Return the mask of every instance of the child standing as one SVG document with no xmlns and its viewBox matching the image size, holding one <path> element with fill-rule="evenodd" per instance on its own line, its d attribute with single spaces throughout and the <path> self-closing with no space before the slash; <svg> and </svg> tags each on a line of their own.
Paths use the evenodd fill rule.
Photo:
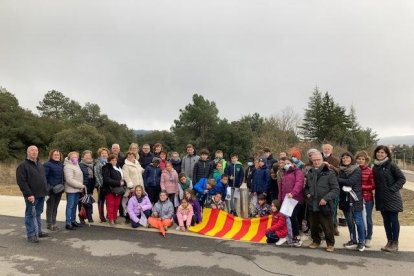
<svg viewBox="0 0 414 276">
<path fill-rule="evenodd" d="M 154 206 L 152 212 L 152 217 L 148 218 L 148 222 L 151 227 L 159 229 L 161 234 L 165 237 L 167 229 L 171 226 L 173 222 L 174 206 L 168 198 L 166 191 L 161 191 L 159 195 L 159 200 Z"/>
<path fill-rule="evenodd" d="M 256 207 L 252 214 L 252 217 L 261 217 L 270 215 L 272 211 L 271 210 L 271 206 L 266 203 L 266 196 L 262 194 L 258 196 L 258 201 L 256 205 Z"/>
<path fill-rule="evenodd" d="M 179 191 L 178 179 L 178 175 L 176 171 L 174 170 L 172 165 L 170 162 L 166 162 L 166 166 L 164 170 L 162 171 L 160 183 L 161 190 L 165 190 L 167 192 L 169 200 L 174 204 L 175 195 L 179 196 L 178 195 Z"/>
<path fill-rule="evenodd" d="M 175 222 L 179 225 L 178 226 L 176 230 L 179 230 L 184 232 L 192 225 L 193 221 L 193 215 L 194 213 L 192 205 L 190 204 L 186 198 L 183 198 L 180 205 L 177 210 L 177 214 L 174 217 Z"/>
<path fill-rule="evenodd" d="M 278 246 L 281 245 L 286 242 L 286 237 L 288 232 L 286 222 L 285 216 L 279 212 L 281 206 L 278 200 L 273 200 L 271 205 L 272 217 L 272 224 L 270 228 L 266 230 L 267 243 L 269 244 L 274 243 Z"/>
<path fill-rule="evenodd" d="M 201 156 L 199 160 L 194 164 L 193 173 L 193 180 L 194 180 L 196 184 L 200 179 L 205 178 L 211 178 L 213 175 L 214 165 L 212 165 L 215 163 L 208 160 L 209 151 L 206 149 L 202 149 L 200 153 Z"/>
<path fill-rule="evenodd" d="M 229 187 L 231 187 L 230 202 L 230 208 L 229 212 L 236 214 L 235 210 L 234 201 L 234 193 L 235 189 L 239 189 L 244 179 L 244 171 L 242 165 L 238 160 L 238 155 L 234 153 L 232 154 L 231 155 L 231 164 L 228 165 L 225 171 L 225 174 L 229 176 Z"/>
</svg>

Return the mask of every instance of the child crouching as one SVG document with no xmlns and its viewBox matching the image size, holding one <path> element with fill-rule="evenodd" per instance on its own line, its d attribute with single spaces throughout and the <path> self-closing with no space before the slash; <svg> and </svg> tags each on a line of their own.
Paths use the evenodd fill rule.
<svg viewBox="0 0 414 276">
<path fill-rule="evenodd" d="M 186 198 L 183 198 L 180 205 L 177 209 L 177 213 L 174 217 L 174 222 L 179 225 L 176 230 L 184 231 L 188 230 L 186 229 L 191 226 L 195 221 L 193 208 Z"/>
<path fill-rule="evenodd" d="M 274 243 L 278 246 L 281 245 L 286 242 L 286 237 L 288 233 L 285 216 L 279 212 L 280 206 L 280 204 L 278 200 L 273 200 L 271 205 L 272 215 L 272 224 L 270 228 L 266 230 L 267 243 L 269 244 Z"/>
<path fill-rule="evenodd" d="M 165 237 L 167 229 L 172 225 L 173 221 L 174 207 L 170 200 L 168 199 L 168 195 L 166 191 L 161 191 L 159 195 L 159 200 L 154 206 L 152 212 L 152 217 L 148 218 L 148 222 L 151 227 L 159 229 L 161 234 Z"/>
</svg>

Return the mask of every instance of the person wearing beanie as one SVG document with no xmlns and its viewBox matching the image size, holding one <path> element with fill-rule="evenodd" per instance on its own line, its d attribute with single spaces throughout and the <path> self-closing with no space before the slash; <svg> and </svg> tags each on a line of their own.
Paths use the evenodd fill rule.
<svg viewBox="0 0 414 276">
<path fill-rule="evenodd" d="M 298 168 L 302 170 L 303 168 L 304 170 L 305 165 L 301 160 L 301 154 L 299 150 L 293 150 L 291 153 L 291 157 L 292 161 L 295 165 Z"/>
<path fill-rule="evenodd" d="M 161 178 L 161 170 L 159 166 L 161 160 L 157 157 L 153 157 L 152 162 L 145 170 L 143 178 L 144 178 L 144 183 L 145 189 L 152 204 L 156 203 L 159 197 L 159 194 L 161 190 L 160 184 Z"/>
</svg>

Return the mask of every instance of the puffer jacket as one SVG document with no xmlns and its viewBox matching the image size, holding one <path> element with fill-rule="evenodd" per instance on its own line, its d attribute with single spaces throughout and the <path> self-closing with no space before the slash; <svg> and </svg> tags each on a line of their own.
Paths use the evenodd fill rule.
<svg viewBox="0 0 414 276">
<path fill-rule="evenodd" d="M 402 212 L 403 210 L 403 205 L 401 196 L 400 191 L 405 183 L 406 179 L 404 175 L 398 167 L 398 166 L 389 160 L 380 165 L 374 165 L 373 169 L 373 173 L 375 185 L 375 203 L 377 211 Z"/>
<path fill-rule="evenodd" d="M 147 210 L 151 210 L 153 206 L 152 205 L 147 195 L 143 195 L 139 200 L 136 196 L 132 196 L 128 201 L 127 211 L 131 220 L 137 223 L 139 220 L 138 216 L 143 214 L 141 213 Z"/>
<path fill-rule="evenodd" d="M 301 203 L 303 202 L 304 179 L 304 176 L 301 170 L 296 167 L 291 167 L 287 172 L 283 170 L 278 196 L 278 200 L 282 203 L 284 199 L 286 194 L 291 193 L 292 193 L 294 199 Z"/>
<path fill-rule="evenodd" d="M 254 170 L 252 180 L 252 185 L 251 192 L 262 193 L 268 193 L 269 191 L 269 186 L 270 171 L 266 168 L 268 167 L 264 166 Z"/>
<path fill-rule="evenodd" d="M 194 213 L 193 208 L 191 204 L 189 204 L 185 209 L 180 205 L 177 209 L 177 219 L 179 223 L 179 226 L 184 226 L 184 222 L 188 228 L 191 224 L 192 218 Z"/>
<path fill-rule="evenodd" d="M 181 168 L 181 172 L 184 172 L 186 176 L 194 180 L 193 170 L 195 165 L 198 161 L 201 158 L 197 155 L 188 155 L 188 154 L 182 159 Z"/>
<path fill-rule="evenodd" d="M 358 165 L 351 165 L 348 167 L 339 166 L 338 181 L 340 190 L 339 203 L 339 208 L 344 211 L 350 210 L 351 205 L 355 211 L 363 211 L 362 186 L 362 182 L 361 173 L 360 169 Z M 357 196 L 358 200 L 353 199 L 353 197 L 348 193 L 343 191 L 343 187 L 348 187 L 352 188 L 352 190 Z M 348 172 L 345 171 L 347 168 Z"/>
<path fill-rule="evenodd" d="M 65 192 L 68 193 L 77 193 L 82 192 L 85 187 L 83 184 L 83 174 L 79 164 L 74 164 L 67 158 L 65 158 L 64 162 L 64 166 L 65 188 Z"/>
<path fill-rule="evenodd" d="M 375 184 L 373 176 L 373 173 L 371 168 L 367 166 L 360 166 L 362 178 L 362 192 L 363 198 L 365 202 L 373 201 L 374 200 L 374 196 L 373 192 L 375 189 Z"/>
<path fill-rule="evenodd" d="M 161 169 L 158 167 L 154 167 L 154 165 L 152 163 L 146 167 L 144 174 L 144 180 L 145 188 L 151 187 L 154 188 L 158 188 L 160 187 L 161 173 Z"/>
<path fill-rule="evenodd" d="M 43 164 L 48 186 L 51 188 L 59 184 L 64 184 L 64 167 L 62 163 L 63 162 L 52 160 L 54 159 L 50 159 L 50 160 L 46 162 Z"/>
<path fill-rule="evenodd" d="M 333 200 L 339 196 L 339 188 L 338 181 L 334 170 L 330 170 L 328 166 L 323 164 L 319 169 L 311 168 L 306 175 L 305 196 L 308 201 L 310 210 L 314 212 L 320 212 L 319 203 L 322 198 L 327 201 L 332 210 L 333 206 Z M 308 194 L 310 197 L 308 198 Z"/>
<path fill-rule="evenodd" d="M 279 238 L 284 238 L 287 236 L 288 232 L 285 216 L 278 211 L 272 213 L 272 223 L 270 228 L 266 230 L 266 234 L 267 233 L 271 232 L 276 234 Z"/>
<path fill-rule="evenodd" d="M 111 188 L 120 187 L 121 187 L 122 174 L 117 170 L 112 167 L 114 166 L 110 163 L 107 163 L 106 165 L 102 167 L 103 181 L 103 190 L 107 192 L 111 192 Z"/>
<path fill-rule="evenodd" d="M 171 172 L 170 172 L 165 169 L 165 170 L 162 171 L 160 184 L 161 188 L 161 190 L 165 190 L 168 194 L 174 194 L 178 195 L 179 193 L 178 175 L 177 173 L 173 168 Z"/>
<path fill-rule="evenodd" d="M 166 201 L 162 202 L 163 201 L 158 201 L 153 207 L 152 212 L 157 214 L 159 218 L 164 219 L 172 219 L 172 217 L 174 213 L 174 207 L 172 203 L 168 198 Z"/>
<path fill-rule="evenodd" d="M 201 159 L 194 165 L 193 172 L 193 177 L 195 177 L 190 179 L 194 179 L 196 183 L 202 178 L 212 178 L 214 167 L 213 162 L 209 160 L 201 160 Z"/>
<path fill-rule="evenodd" d="M 144 183 L 142 173 L 143 175 L 144 170 L 138 161 L 132 162 L 127 159 L 125 161 L 124 167 L 123 165 L 122 170 L 124 175 L 124 179 L 126 183 L 128 188 L 133 188 L 139 185 L 143 187 L 144 187 Z"/>
</svg>

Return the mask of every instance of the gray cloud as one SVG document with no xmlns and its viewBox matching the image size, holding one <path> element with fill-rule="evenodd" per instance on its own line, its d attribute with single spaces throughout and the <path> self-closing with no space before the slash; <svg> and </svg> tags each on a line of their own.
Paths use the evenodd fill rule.
<svg viewBox="0 0 414 276">
<path fill-rule="evenodd" d="M 264 116 L 276 113 L 287 106 L 292 106 L 301 115 L 316 84 L 324 91 L 328 90 L 341 105 L 355 107 L 361 125 L 372 128 L 382 136 L 414 134 L 414 125 L 408 112 L 414 104 L 412 73 L 414 69 L 414 3 L 410 1 L 260 1 L 79 1 L 25 1 L 24 5 L 15 1 L 0 0 L 0 84 L 15 93 L 22 105 L 33 110 L 38 102 L 48 90 L 55 89 L 80 102 L 95 102 L 111 117 L 132 127 L 149 129 L 158 128 L 168 129 L 179 114 L 178 110 L 190 102 L 192 93 L 198 93 L 217 103 L 221 116 L 234 121 L 244 114 L 258 112 Z"/>
</svg>

